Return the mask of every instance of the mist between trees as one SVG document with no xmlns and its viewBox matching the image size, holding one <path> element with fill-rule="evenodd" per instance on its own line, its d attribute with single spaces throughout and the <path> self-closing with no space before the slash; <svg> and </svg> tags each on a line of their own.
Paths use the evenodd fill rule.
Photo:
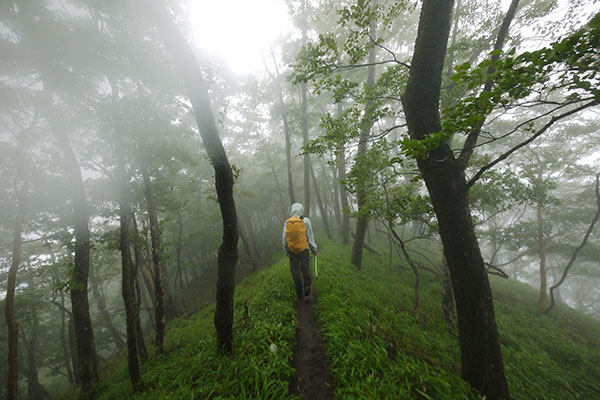
<svg viewBox="0 0 600 400">
<path fill-rule="evenodd" d="M 186 12 L 186 1 L 5 1 L 0 7 L 0 76 L 1 272 L 6 316 L 0 350 L 10 362 L 0 364 L 1 375 L 10 377 L 0 391 L 1 397 L 47 398 L 70 383 L 87 390 L 99 380 L 98 369 L 122 350 L 127 350 L 132 386 L 138 385 L 140 362 L 164 350 L 165 321 L 194 312 L 216 298 L 215 326 L 219 353 L 231 353 L 234 284 L 280 255 L 281 228 L 292 203 L 301 201 L 319 236 L 353 245 L 347 259 L 361 269 L 363 250 L 372 251 L 369 240 L 389 240 L 390 250 L 403 255 L 416 274 L 431 269 L 446 280 L 445 306 L 448 322 L 457 319 L 463 379 L 491 399 L 508 396 L 487 273 L 527 282 L 539 289 L 539 312 L 548 312 L 559 301 L 600 319 L 598 220 L 599 127 L 600 19 L 595 1 L 513 0 L 510 4 L 466 0 L 446 1 L 285 1 L 290 17 L 289 33 L 264 46 L 262 73 L 235 76 L 217 56 L 194 46 L 194 21 Z M 424 266 L 413 261 L 408 243 L 420 241 L 442 243 L 445 257 Z M 150 355 L 144 340 L 154 340 Z M 414 312 L 418 312 L 418 278 Z"/>
</svg>

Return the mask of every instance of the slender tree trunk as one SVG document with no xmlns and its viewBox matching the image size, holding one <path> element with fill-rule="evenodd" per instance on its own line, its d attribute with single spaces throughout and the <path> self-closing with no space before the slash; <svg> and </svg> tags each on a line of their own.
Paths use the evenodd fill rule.
<svg viewBox="0 0 600 400">
<path fill-rule="evenodd" d="M 73 372 L 69 346 L 66 336 L 67 330 L 67 324 L 66 317 L 68 314 L 65 307 L 64 297 L 64 293 L 61 289 L 60 293 L 61 305 L 61 323 L 60 338 L 67 375 L 70 384 L 75 384 L 75 378 Z"/>
<path fill-rule="evenodd" d="M 183 284 L 181 279 L 182 271 L 182 264 L 181 257 L 182 259 L 183 239 L 183 223 L 180 209 L 177 211 L 178 221 L 178 228 L 176 250 L 176 262 L 177 268 L 174 283 L 175 294 L 179 292 L 180 294 L 179 298 L 181 299 L 182 308 L 185 309 L 185 297 Z M 177 291 L 177 282 L 180 286 L 180 291 Z M 177 295 L 175 301 L 177 304 Z"/>
<path fill-rule="evenodd" d="M 279 69 L 278 68 L 277 61 L 274 54 L 273 49 L 271 49 L 271 55 L 274 63 L 276 75 L 275 78 L 278 85 L 278 94 L 284 128 L 285 142 L 286 162 L 287 170 L 288 192 L 290 204 L 296 203 L 295 199 L 294 190 L 292 169 L 291 156 L 291 133 L 288 122 L 286 108 L 283 96 L 283 92 L 280 81 Z"/>
<path fill-rule="evenodd" d="M 547 290 L 547 269 L 546 260 L 547 256 L 545 240 L 544 235 L 542 213 L 542 206 L 538 203 L 536 208 L 537 220 L 538 245 L 539 249 L 540 263 L 540 289 L 538 305 L 541 311 L 546 310 Z"/>
<path fill-rule="evenodd" d="M 348 197 L 345 185 L 346 177 L 346 165 L 345 150 L 343 144 L 337 148 L 337 157 L 336 164 L 338 172 L 338 180 L 342 210 L 342 228 L 341 235 L 343 244 L 347 245 L 350 241 L 350 221 L 348 213 L 349 206 Z M 337 111 L 339 117 L 343 112 L 341 103 L 338 103 Z"/>
<path fill-rule="evenodd" d="M 132 274 L 133 274 L 135 290 L 135 296 L 136 300 L 135 304 L 136 308 L 135 312 L 137 317 L 137 332 L 138 354 L 142 360 L 146 360 L 148 357 L 148 353 L 144 338 L 143 330 L 141 324 L 142 292 L 140 284 L 140 274 L 142 261 L 144 257 L 143 254 L 140 242 L 140 235 L 139 237 L 137 222 L 134 211 L 132 211 L 131 218 L 133 225 L 132 235 L 134 239 L 134 263 L 132 260 L 133 270 Z"/>
<path fill-rule="evenodd" d="M 20 143 L 18 147 L 17 164 L 17 170 L 13 184 L 13 190 L 16 197 L 16 205 L 17 212 L 14 221 L 12 247 L 12 256 L 11 265 L 8 272 L 7 283 L 7 291 L 5 299 L 5 317 L 8 333 L 8 362 L 7 399 L 14 400 L 18 399 L 18 325 L 16 320 L 14 306 L 16 279 L 18 267 L 21 261 L 22 231 L 25 215 L 25 205 L 27 188 L 26 184 L 23 180 L 25 146 Z"/>
<path fill-rule="evenodd" d="M 132 387 L 137 388 L 141 381 L 138 353 L 138 344 L 137 337 L 139 318 L 136 302 L 136 298 L 134 268 L 131 255 L 131 247 L 130 238 L 132 234 L 131 224 L 133 219 L 133 214 L 130 207 L 129 180 L 125 170 L 123 150 L 124 143 L 120 136 L 120 115 L 118 102 L 119 96 L 117 87 L 114 81 L 109 77 L 112 92 L 113 122 L 115 131 L 117 167 L 117 173 L 119 185 L 118 194 L 120 229 L 120 245 L 122 272 L 122 294 L 124 302 L 126 317 L 126 338 L 128 354 L 128 371 Z"/>
<path fill-rule="evenodd" d="M 215 183 L 223 224 L 223 241 L 218 252 L 218 267 L 216 309 L 214 317 L 214 321 L 217 333 L 217 349 L 225 353 L 231 353 L 233 337 L 233 321 L 234 317 L 233 298 L 235 286 L 235 268 L 238 258 L 237 248 L 239 235 L 236 211 L 233 193 L 233 187 L 234 181 L 232 171 L 218 133 L 218 129 L 213 116 L 207 87 L 197 63 L 185 39 L 161 2 L 153 1 L 158 29 L 166 43 L 167 49 L 171 51 L 176 63 L 179 67 L 190 100 L 192 104 L 194 115 L 203 141 L 215 172 Z"/>
<path fill-rule="evenodd" d="M 338 173 L 337 169 L 334 165 L 332 168 L 333 180 L 333 186 L 331 191 L 333 208 L 336 219 L 337 226 L 337 230 L 341 237 L 342 234 L 342 214 L 340 204 L 340 197 L 338 179 Z"/>
<path fill-rule="evenodd" d="M 375 73 L 376 45 L 369 50 L 368 61 L 368 72 L 365 90 L 366 99 L 365 106 L 365 113 L 361 124 L 361 128 L 355 166 L 359 171 L 363 169 L 363 158 L 367 150 L 367 143 L 372 125 L 373 103 L 371 92 L 375 82 Z M 362 258 L 365 236 L 367 230 L 368 218 L 364 211 L 364 207 L 366 199 L 366 176 L 363 176 L 363 181 L 357 189 L 357 203 L 359 216 L 358 217 L 351 257 L 351 263 L 360 269 L 362 264 Z M 375 26 L 375 22 L 373 19 L 370 29 L 370 35 L 372 40 L 376 40 Z M 377 5 L 377 0 L 372 0 L 372 6 L 374 9 Z M 363 171 L 361 174 L 365 175 Z"/>
<path fill-rule="evenodd" d="M 494 312 L 491 290 L 472 222 L 468 199 L 468 189 L 463 171 L 446 142 L 416 161 L 429 192 L 439 224 L 441 236 L 452 280 L 457 309 L 463 378 L 483 395 L 490 399 L 509 398 L 508 387 L 506 383 Z M 404 109 L 410 136 L 415 140 L 422 140 L 430 134 L 441 131 L 439 103 L 442 70 L 444 63 L 452 10 L 453 1 L 423 0 L 417 38 L 407 86 L 403 98 Z"/>
<path fill-rule="evenodd" d="M 332 237 L 328 221 L 327 212 L 322 201 L 318 188 L 316 178 L 314 172 L 314 168 L 310 165 L 311 176 L 315 190 L 316 198 L 317 196 L 317 201 L 320 211 L 322 215 L 322 219 L 328 238 L 331 239 Z"/>
<path fill-rule="evenodd" d="M 158 353 L 164 353 L 164 347 L 165 329 L 166 323 L 165 319 L 164 298 L 162 270 L 161 257 L 161 246 L 158 220 L 155 202 L 148 170 L 145 166 L 142 169 L 146 199 L 148 206 L 148 210 L 150 222 L 150 227 L 152 246 L 152 258 L 154 274 L 153 281 L 154 281 L 155 305 L 155 330 L 156 328 L 155 342 Z"/>
<path fill-rule="evenodd" d="M 280 220 L 285 218 L 286 213 L 287 209 L 286 203 L 283 196 L 283 192 L 281 191 L 279 182 L 275 168 L 272 165 L 271 169 L 276 185 L 278 194 L 280 199 L 280 203 L 279 206 L 280 210 L 278 213 L 277 218 Z M 278 215 L 280 211 L 281 215 Z"/>
<path fill-rule="evenodd" d="M 307 86 L 306 82 L 301 82 L 300 88 L 301 106 L 301 125 L 303 140 L 303 146 L 306 147 L 308 143 L 309 137 L 307 103 Z M 309 154 L 305 153 L 303 156 L 304 170 L 304 213 L 306 216 L 310 216 L 310 210 L 311 206 L 310 202 L 311 198 L 310 193 L 310 180 L 311 162 Z M 301 6 L 302 8 L 302 50 L 306 49 L 307 37 L 307 25 L 306 4 L 306 0 L 302 0 Z"/>
</svg>

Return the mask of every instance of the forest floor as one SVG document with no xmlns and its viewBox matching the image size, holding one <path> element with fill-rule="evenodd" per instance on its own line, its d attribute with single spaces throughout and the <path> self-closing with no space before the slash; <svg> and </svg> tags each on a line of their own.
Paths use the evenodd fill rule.
<svg viewBox="0 0 600 400">
<path fill-rule="evenodd" d="M 320 329 L 316 316 L 312 306 L 316 303 L 317 298 L 313 291 L 311 296 L 296 302 L 297 317 L 299 323 L 296 332 L 296 349 L 292 365 L 296 372 L 291 378 L 290 385 L 290 393 L 296 395 L 301 399 L 324 400 L 333 398 L 334 390 L 333 382 L 321 340 Z"/>
</svg>

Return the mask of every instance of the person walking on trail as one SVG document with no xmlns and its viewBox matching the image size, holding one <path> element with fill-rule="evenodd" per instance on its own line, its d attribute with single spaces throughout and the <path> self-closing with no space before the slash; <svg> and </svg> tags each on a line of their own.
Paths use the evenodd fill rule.
<svg viewBox="0 0 600 400">
<path fill-rule="evenodd" d="M 290 270 L 293 278 L 298 299 L 306 298 L 310 296 L 312 278 L 311 280 L 309 249 L 315 254 L 318 253 L 318 247 L 315 241 L 311 222 L 308 218 L 303 216 L 304 210 L 303 205 L 299 203 L 294 203 L 291 207 L 290 217 L 285 221 L 282 236 L 282 246 L 288 255 L 290 262 Z"/>
</svg>

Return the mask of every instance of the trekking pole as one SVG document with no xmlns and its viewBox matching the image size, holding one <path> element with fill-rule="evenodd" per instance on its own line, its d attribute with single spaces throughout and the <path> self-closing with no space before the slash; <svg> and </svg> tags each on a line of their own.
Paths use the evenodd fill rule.
<svg viewBox="0 0 600 400">
<path fill-rule="evenodd" d="M 317 256 L 317 255 L 315 252 L 315 279 L 318 279 L 318 274 L 317 259 L 318 261 Z"/>
</svg>

